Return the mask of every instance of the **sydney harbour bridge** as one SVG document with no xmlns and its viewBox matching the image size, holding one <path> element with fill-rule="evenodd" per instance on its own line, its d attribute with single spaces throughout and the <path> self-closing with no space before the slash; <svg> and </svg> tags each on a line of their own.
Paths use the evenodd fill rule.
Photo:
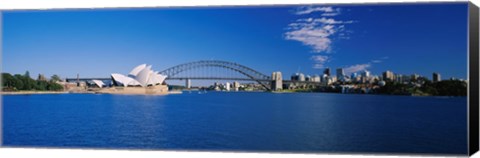
<svg viewBox="0 0 480 158">
<path fill-rule="evenodd" d="M 219 80 L 242 81 L 251 81 L 255 82 L 259 84 L 267 90 L 271 90 L 272 77 L 246 66 L 233 62 L 217 60 L 202 60 L 198 61 L 190 62 L 171 67 L 159 72 L 160 74 L 167 75 L 166 80 L 186 80 L 188 84 L 190 80 Z M 111 78 L 80 78 L 67 78 L 66 81 L 69 82 L 76 81 L 103 80 L 111 80 Z M 283 83 L 300 82 L 314 84 L 313 82 L 305 81 L 299 81 L 283 80 Z"/>
</svg>

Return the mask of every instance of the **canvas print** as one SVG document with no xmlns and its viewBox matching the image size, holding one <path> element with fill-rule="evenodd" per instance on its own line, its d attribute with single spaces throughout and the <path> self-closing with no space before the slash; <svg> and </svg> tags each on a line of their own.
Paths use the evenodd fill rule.
<svg viewBox="0 0 480 158">
<path fill-rule="evenodd" d="M 2 11 L 2 145 L 10 147 L 81 148 L 144 150 L 261 152 L 286 153 L 353 153 L 463 155 L 468 153 L 467 127 L 468 47 L 468 2 L 448 3 L 305 5 L 131 8 L 30 10 Z"/>
</svg>

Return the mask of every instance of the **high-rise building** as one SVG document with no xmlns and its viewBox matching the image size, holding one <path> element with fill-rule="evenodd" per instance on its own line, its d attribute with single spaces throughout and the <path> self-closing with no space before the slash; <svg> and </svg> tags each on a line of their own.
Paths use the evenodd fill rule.
<svg viewBox="0 0 480 158">
<path fill-rule="evenodd" d="M 240 87 L 240 83 L 238 81 L 234 81 L 233 83 L 233 87 L 234 91 L 238 91 Z"/>
<path fill-rule="evenodd" d="M 321 82 L 321 79 L 319 75 L 314 75 L 311 79 L 312 82 Z"/>
<path fill-rule="evenodd" d="M 362 77 L 369 78 L 370 76 L 370 72 L 366 70 L 364 70 L 361 74 Z"/>
<path fill-rule="evenodd" d="M 408 83 L 410 80 L 410 76 L 406 75 L 397 74 L 396 76 L 395 74 L 396 82 L 403 83 Z"/>
<path fill-rule="evenodd" d="M 271 89 L 274 91 L 278 90 L 282 90 L 283 89 L 283 85 L 282 76 L 281 72 L 273 72 L 272 75 L 272 82 L 271 87 L 272 85 Z"/>
<path fill-rule="evenodd" d="M 339 80 L 343 80 L 345 73 L 344 75 L 344 71 L 343 68 L 337 68 L 336 73 L 338 81 Z"/>
<path fill-rule="evenodd" d="M 311 81 L 311 76 L 310 75 L 306 75 L 305 77 L 305 81 Z"/>
<path fill-rule="evenodd" d="M 353 79 L 357 77 L 357 73 L 355 72 L 351 74 L 351 79 Z"/>
<path fill-rule="evenodd" d="M 225 86 L 225 90 L 228 91 L 230 91 L 230 86 L 231 86 L 229 82 L 226 82 Z"/>
<path fill-rule="evenodd" d="M 412 75 L 411 76 L 411 80 L 413 81 L 417 81 L 420 76 L 418 74 L 414 74 Z"/>
<path fill-rule="evenodd" d="M 298 76 L 299 81 L 305 81 L 305 75 L 303 73 L 299 73 Z"/>
<path fill-rule="evenodd" d="M 441 81 L 441 75 L 438 73 L 433 73 L 433 78 L 432 76 L 433 82 L 437 82 Z"/>
<path fill-rule="evenodd" d="M 385 73 L 384 71 L 382 75 L 383 79 L 383 80 L 388 81 L 395 81 L 395 77 L 393 72 L 391 71 L 386 71 Z"/>
<path fill-rule="evenodd" d="M 189 89 L 191 88 L 191 80 L 190 79 L 186 79 L 186 88 Z"/>
<path fill-rule="evenodd" d="M 292 75 L 291 78 L 292 81 L 305 81 L 305 75 L 302 73 L 296 73 Z"/>
<path fill-rule="evenodd" d="M 328 76 L 330 76 L 331 75 L 330 68 L 325 68 L 324 72 L 322 72 Z"/>
</svg>

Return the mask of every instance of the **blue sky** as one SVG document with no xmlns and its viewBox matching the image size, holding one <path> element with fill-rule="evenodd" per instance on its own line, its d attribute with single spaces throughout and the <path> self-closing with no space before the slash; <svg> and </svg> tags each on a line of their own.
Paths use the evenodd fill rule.
<svg viewBox="0 0 480 158">
<path fill-rule="evenodd" d="M 62 77 L 75 77 L 78 72 L 83 77 L 108 77 L 110 73 L 116 72 L 127 74 L 134 66 L 144 63 L 152 64 L 154 70 L 162 70 L 172 66 L 187 62 L 205 59 L 225 60 L 240 63 L 266 74 L 276 71 L 282 71 L 285 78 L 298 71 L 309 75 L 320 74 L 325 67 L 336 68 L 343 67 L 348 73 L 367 69 L 375 75 L 387 70 L 402 74 L 411 74 L 416 73 L 431 78 L 432 72 L 439 72 L 443 78 L 467 78 L 467 3 L 452 4 L 338 5 L 288 6 L 172 8 L 53 10 L 29 11 L 3 11 L 3 39 L 2 68 L 4 72 L 23 74 L 28 69 L 33 77 L 40 73 L 50 76 L 56 73 Z"/>
</svg>

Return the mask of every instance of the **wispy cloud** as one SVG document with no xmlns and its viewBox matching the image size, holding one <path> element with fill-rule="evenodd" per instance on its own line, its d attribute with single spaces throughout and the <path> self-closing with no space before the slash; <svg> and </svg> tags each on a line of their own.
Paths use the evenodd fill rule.
<svg viewBox="0 0 480 158">
<path fill-rule="evenodd" d="M 325 67 L 324 65 L 327 61 L 328 63 L 329 58 L 328 56 L 322 55 L 315 55 L 310 58 L 315 62 L 315 63 L 313 67 L 313 68 L 317 69 L 321 69 Z"/>
<path fill-rule="evenodd" d="M 307 6 L 297 8 L 295 14 L 302 15 L 302 17 L 289 24 L 284 35 L 286 40 L 292 40 L 301 42 L 302 44 L 311 47 L 313 53 L 330 53 L 332 50 L 332 46 L 334 42 L 334 39 L 348 39 L 349 32 L 345 30 L 346 25 L 354 23 L 354 21 L 350 20 L 340 20 L 336 17 L 340 14 L 341 10 L 340 8 L 326 7 L 317 7 Z M 311 57 L 315 62 L 313 68 L 319 69 L 324 67 L 328 60 L 316 60 L 314 59 L 319 59 L 318 54 Z M 329 59 L 330 57 L 322 54 L 321 58 Z M 305 19 L 305 15 L 311 16 L 306 18 Z M 312 14 L 316 12 L 320 14 Z"/>
<path fill-rule="evenodd" d="M 295 14 L 299 15 L 308 14 L 315 12 L 325 12 L 329 13 L 331 12 L 335 12 L 335 10 L 331 7 L 317 7 L 307 6 L 305 7 L 301 7 L 297 8 L 297 10 Z"/>
<path fill-rule="evenodd" d="M 321 14 L 321 16 L 335 16 L 339 14 L 340 13 L 325 13 Z"/>
<path fill-rule="evenodd" d="M 285 39 L 289 40 L 293 40 L 301 42 L 305 45 L 312 47 L 313 51 L 317 53 L 329 51 L 332 43 L 332 37 L 338 32 L 345 32 L 345 25 L 353 23 L 353 21 L 344 21 L 336 20 L 333 18 L 327 18 L 323 17 L 321 18 L 313 18 L 299 19 L 295 22 L 290 24 L 287 29 L 288 30 L 285 34 Z M 346 38 L 346 33 L 341 33 L 339 37 Z"/>
<path fill-rule="evenodd" d="M 344 68 L 345 73 L 348 74 L 361 71 L 367 70 L 373 66 L 373 64 L 375 64 L 382 63 L 383 61 L 388 59 L 388 57 L 383 57 L 379 59 L 371 60 L 370 62 L 363 64 L 359 64 L 348 66 Z"/>
<path fill-rule="evenodd" d="M 344 67 L 344 71 L 347 75 L 348 74 L 361 71 L 366 70 L 372 66 L 371 63 L 366 63 L 368 64 L 360 64 L 349 66 L 345 68 Z"/>
</svg>

